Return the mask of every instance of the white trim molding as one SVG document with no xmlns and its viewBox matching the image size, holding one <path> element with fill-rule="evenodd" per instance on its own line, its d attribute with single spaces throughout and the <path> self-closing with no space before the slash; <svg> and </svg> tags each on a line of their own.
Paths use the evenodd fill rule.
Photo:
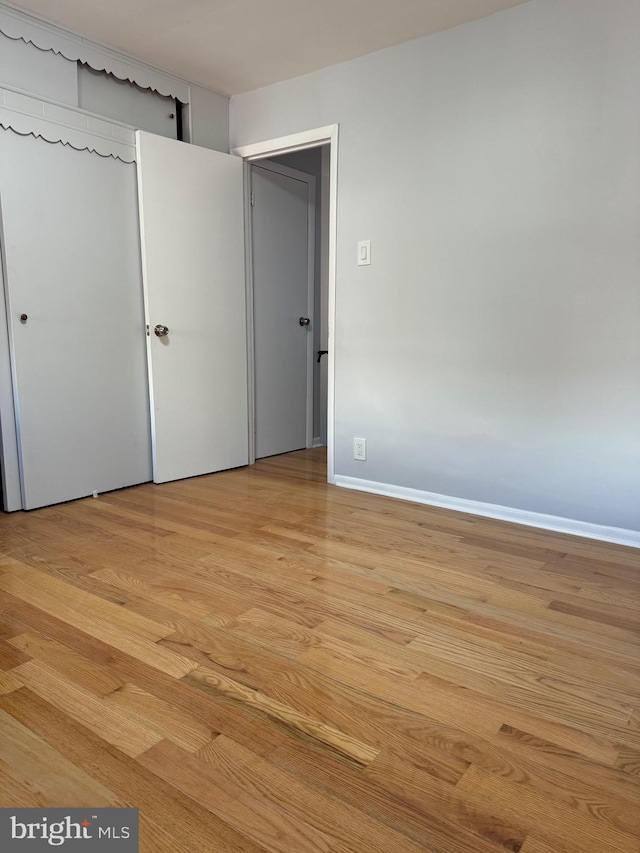
<svg viewBox="0 0 640 853">
<path fill-rule="evenodd" d="M 338 125 L 334 124 L 311 130 L 301 132 L 278 138 L 240 146 L 231 149 L 231 153 L 249 161 L 291 153 L 295 151 L 316 147 L 337 141 Z"/>
<path fill-rule="evenodd" d="M 120 123 L 105 119 L 77 108 L 33 96 L 19 90 L 0 86 L 0 126 L 22 135 L 32 135 L 48 142 L 65 144 L 77 150 L 87 150 L 105 157 L 113 157 L 129 163 L 134 162 L 136 158 L 135 137 L 134 129 Z"/>
<path fill-rule="evenodd" d="M 385 496 L 474 515 L 500 520 L 554 532 L 572 535 L 636 548 L 640 548 L 640 531 L 599 525 L 576 520 L 447 496 L 420 490 L 340 475 L 336 475 L 335 484 L 341 487 Z"/>
<path fill-rule="evenodd" d="M 105 71 L 122 80 L 127 80 L 143 88 L 151 89 L 162 95 L 178 98 L 182 103 L 188 103 L 190 99 L 189 82 L 140 61 L 127 55 L 106 47 L 25 13 L 15 8 L 0 4 L 0 32 L 12 40 L 22 40 L 43 51 L 51 51 L 71 61 L 80 61 L 99 71 Z"/>
</svg>

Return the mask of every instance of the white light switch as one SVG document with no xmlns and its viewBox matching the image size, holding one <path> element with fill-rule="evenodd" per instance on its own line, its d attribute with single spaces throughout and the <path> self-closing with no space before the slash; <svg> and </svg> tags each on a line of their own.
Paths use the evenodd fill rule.
<svg viewBox="0 0 640 853">
<path fill-rule="evenodd" d="M 358 265 L 371 265 L 371 241 L 369 240 L 358 241 Z"/>
</svg>

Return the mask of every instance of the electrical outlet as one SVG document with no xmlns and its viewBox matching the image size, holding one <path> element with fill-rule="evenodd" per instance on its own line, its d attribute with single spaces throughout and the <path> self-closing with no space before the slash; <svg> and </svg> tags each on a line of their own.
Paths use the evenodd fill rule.
<svg viewBox="0 0 640 853">
<path fill-rule="evenodd" d="M 362 438 L 354 438 L 354 459 L 360 461 L 366 461 L 366 439 Z"/>
</svg>

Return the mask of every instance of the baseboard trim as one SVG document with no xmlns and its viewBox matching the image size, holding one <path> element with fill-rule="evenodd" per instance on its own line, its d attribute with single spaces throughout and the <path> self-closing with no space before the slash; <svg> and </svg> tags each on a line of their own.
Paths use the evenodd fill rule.
<svg viewBox="0 0 640 853">
<path fill-rule="evenodd" d="M 314 437 L 312 445 L 312 448 L 315 448 L 322 447 L 326 446 L 326 441 L 323 441 L 321 437 Z"/>
<path fill-rule="evenodd" d="M 476 515 L 542 529 L 631 547 L 640 548 L 640 532 L 626 529 L 599 525 L 566 518 L 543 514 L 432 493 L 419 490 L 340 475 L 335 475 L 335 485 L 349 489 L 361 491 Z"/>
</svg>

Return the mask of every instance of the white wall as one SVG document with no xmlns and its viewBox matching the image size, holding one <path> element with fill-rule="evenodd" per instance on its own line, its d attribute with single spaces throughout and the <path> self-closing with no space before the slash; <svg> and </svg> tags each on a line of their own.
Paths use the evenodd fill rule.
<svg viewBox="0 0 640 853">
<path fill-rule="evenodd" d="M 229 147 L 229 98 L 224 95 L 214 92 L 203 87 L 192 84 L 190 88 L 190 105 L 191 143 L 197 145 L 228 153 Z"/>
<path fill-rule="evenodd" d="M 640 4 L 635 0 L 534 0 L 515 9 L 424 39 L 231 99 L 231 147 L 339 122 L 336 360 L 336 474 L 604 525 L 640 530 L 640 256 L 639 248 L 640 120 Z M 367 237 L 372 240 L 372 266 L 356 267 L 356 242 Z M 353 436 L 367 437 L 368 462 L 353 461 Z"/>
</svg>

